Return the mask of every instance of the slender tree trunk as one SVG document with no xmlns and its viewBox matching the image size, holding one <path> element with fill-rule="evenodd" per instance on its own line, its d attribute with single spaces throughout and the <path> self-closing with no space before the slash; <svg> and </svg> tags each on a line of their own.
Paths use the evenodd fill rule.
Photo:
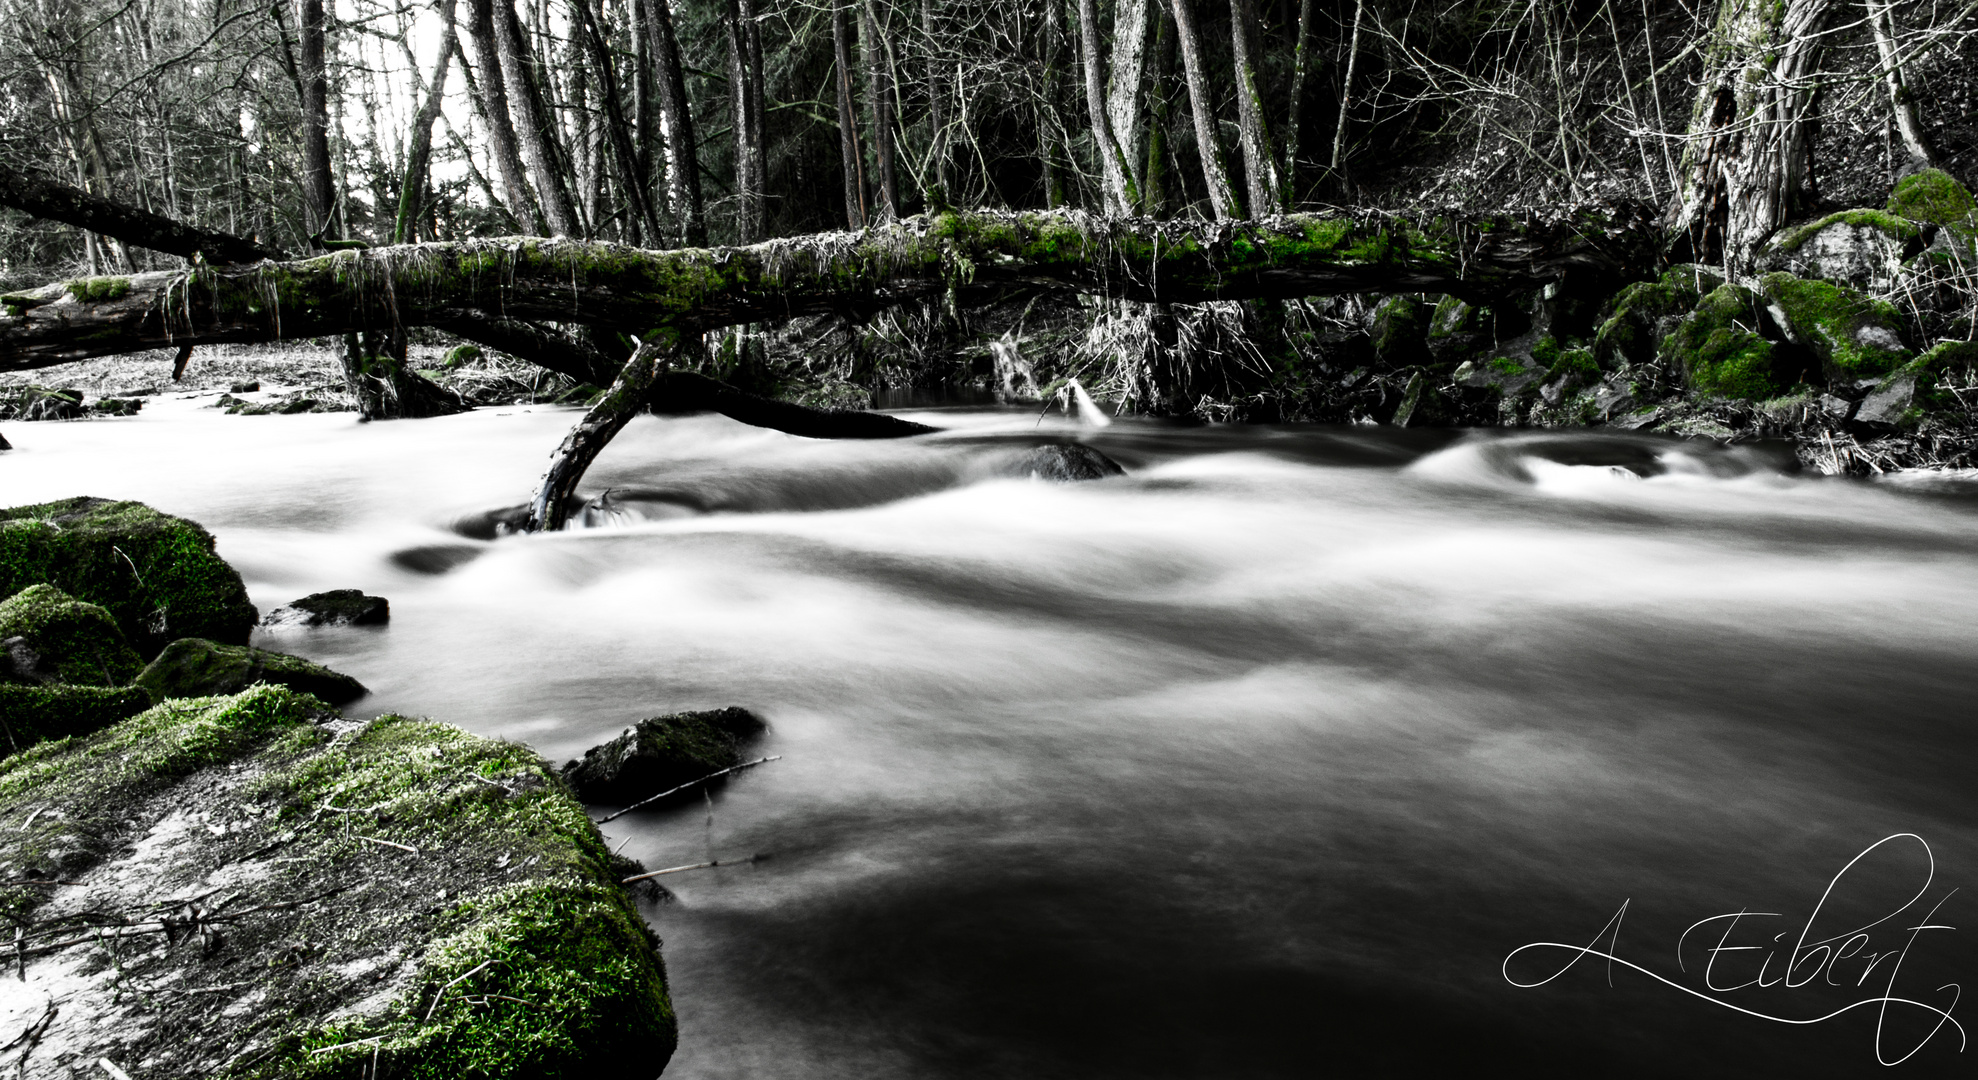
<svg viewBox="0 0 1978 1080">
<path fill-rule="evenodd" d="M 943 203 L 957 198 L 953 190 L 950 161 L 947 105 L 952 83 L 952 75 L 948 64 L 942 55 L 942 41 L 937 35 L 936 7 L 939 0 L 921 0 L 922 31 L 928 53 L 927 91 L 929 103 L 930 137 L 930 170 Z"/>
<path fill-rule="evenodd" d="M 517 142 L 539 198 L 545 222 L 551 234 L 580 238 L 585 235 L 553 147 L 553 123 L 531 74 L 521 28 L 512 6 L 491 4 L 493 39 L 509 102 L 514 108 Z"/>
<path fill-rule="evenodd" d="M 393 235 L 393 243 L 405 243 L 414 240 L 425 190 L 431 153 L 433 127 L 441 111 L 449 66 L 456 43 L 456 29 L 454 19 L 456 0 L 442 0 L 440 11 L 443 35 L 434 72 L 428 83 L 426 99 L 415 119 L 401 185 L 400 199 Z"/>
<path fill-rule="evenodd" d="M 835 81 L 844 182 L 847 228 L 862 229 L 867 221 L 862 155 L 858 143 L 854 99 L 849 22 L 843 0 L 837 0 L 832 9 L 832 29 L 835 65 Z"/>
<path fill-rule="evenodd" d="M 1078 0 L 1080 43 L 1085 94 L 1102 186 L 1104 212 L 1115 217 L 1132 213 L 1132 204 L 1128 196 L 1128 180 L 1106 108 L 1106 83 L 1100 46 L 1100 35 L 1096 0 Z"/>
<path fill-rule="evenodd" d="M 1341 183 L 1340 172 L 1344 158 L 1344 150 L 1349 113 L 1358 61 L 1361 29 L 1364 13 L 1364 0 L 1355 0 L 1354 18 L 1345 71 L 1342 78 L 1339 107 L 1329 161 L 1330 178 L 1336 184 Z"/>
<path fill-rule="evenodd" d="M 1252 216 L 1280 212 L 1283 206 L 1280 179 L 1257 70 L 1257 58 L 1261 56 L 1255 0 L 1230 0 L 1232 35 L 1239 114 L 1239 134 L 1244 160 L 1248 202 Z"/>
<path fill-rule="evenodd" d="M 1298 203 L 1297 174 L 1300 150 L 1305 89 L 1313 59 L 1311 44 L 1314 13 L 1314 0 L 1301 0 L 1294 48 L 1293 71 L 1286 127 L 1284 177 L 1288 207 Z"/>
<path fill-rule="evenodd" d="M 482 73 L 478 81 L 483 115 L 488 128 L 489 148 L 501 179 L 509 208 L 518 221 L 531 232 L 540 235 L 547 231 L 529 184 L 507 102 L 492 0 L 470 0 L 469 36 L 474 41 L 476 57 Z M 463 64 L 463 70 L 472 81 L 471 70 Z"/>
<path fill-rule="evenodd" d="M 861 0 L 862 25 L 860 34 L 867 71 L 868 129 L 874 152 L 877 177 L 880 191 L 879 206 L 873 218 L 881 223 L 895 221 L 901 214 L 895 166 L 893 92 L 877 14 L 872 0 Z"/>
<path fill-rule="evenodd" d="M 604 107 L 606 131 L 621 188 L 621 195 L 629 206 L 635 227 L 628 231 L 633 244 L 640 244 L 642 237 L 651 237 L 655 242 L 662 232 L 649 200 L 648 186 L 640 170 L 634 130 L 625 117 L 618 95 L 618 85 L 613 58 L 592 5 L 596 0 L 575 0 L 582 28 L 599 81 L 598 92 Z"/>
<path fill-rule="evenodd" d="M 1802 207 L 1809 167 L 1806 122 L 1813 101 L 1822 48 L 1820 32 L 1832 0 L 1725 0 L 1712 34 L 1683 159 L 1683 187 L 1666 218 L 1678 258 L 1722 265 L 1735 274 L 1747 271 L 1761 243 Z"/>
<path fill-rule="evenodd" d="M 688 246 L 699 247 L 708 243 L 698 161 L 698 146 L 684 79 L 684 69 L 667 0 L 643 0 L 647 5 L 653 31 L 654 58 L 657 65 L 656 85 L 660 98 L 660 115 L 664 124 L 669 202 L 679 227 L 681 240 Z"/>
<path fill-rule="evenodd" d="M 1142 210 L 1147 138 L 1145 84 L 1151 26 L 1149 0 L 1119 0 L 1115 8 L 1110 74 L 1106 100 L 1107 119 L 1112 139 L 1111 151 L 1117 161 L 1123 184 L 1121 199 L 1126 214 Z"/>
<path fill-rule="evenodd" d="M 1929 143 L 1913 97 L 1908 88 L 1899 57 L 1894 31 L 1891 0 L 1865 0 L 1882 70 L 1883 81 L 1889 95 L 1896 129 L 1912 165 L 1916 167 L 1935 167 L 1938 161 Z"/>
<path fill-rule="evenodd" d="M 1149 119 L 1145 158 L 1141 184 L 1141 212 L 1150 216 L 1166 216 L 1167 202 L 1169 145 L 1168 134 L 1172 121 L 1172 87 L 1176 53 L 1176 33 L 1172 16 L 1165 4 L 1158 7 L 1154 44 L 1153 66 L 1149 80 Z"/>
<path fill-rule="evenodd" d="M 298 0 L 297 10 L 300 41 L 299 76 L 302 89 L 303 186 L 306 206 L 309 215 L 307 228 L 312 238 L 340 238 L 334 215 L 335 201 L 328 142 L 329 117 L 325 52 L 325 13 L 323 0 Z"/>
<path fill-rule="evenodd" d="M 1056 209 L 1066 203 L 1063 180 L 1059 170 L 1059 148 L 1066 144 L 1059 111 L 1062 94 L 1062 61 L 1063 41 L 1062 0 L 1044 0 L 1045 17 L 1041 44 L 1042 76 L 1041 99 L 1036 108 L 1034 120 L 1039 148 L 1045 204 L 1047 209 Z"/>
<path fill-rule="evenodd" d="M 728 0 L 724 25 L 727 41 L 732 134 L 735 140 L 734 163 L 734 185 L 737 202 L 736 228 L 737 242 L 750 243 L 762 237 L 762 180 L 758 173 L 763 160 L 758 142 L 759 122 L 755 114 L 757 96 L 754 90 L 755 74 L 752 69 L 749 33 L 754 24 L 753 0 Z"/>
<path fill-rule="evenodd" d="M 1191 0 L 1171 0 L 1171 7 L 1175 20 L 1179 49 L 1183 61 L 1197 146 L 1213 216 L 1219 220 L 1242 216 L 1242 209 L 1227 170 L 1226 157 L 1216 125 L 1213 101 L 1210 94 L 1200 36 Z"/>
</svg>

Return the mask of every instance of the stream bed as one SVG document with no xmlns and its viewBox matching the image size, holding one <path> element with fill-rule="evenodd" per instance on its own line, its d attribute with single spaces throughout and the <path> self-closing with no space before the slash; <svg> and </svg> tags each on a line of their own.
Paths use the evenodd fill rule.
<svg viewBox="0 0 1978 1080">
<path fill-rule="evenodd" d="M 130 419 L 6 425 L 0 506 L 83 494 L 141 500 L 210 527 L 262 610 L 324 588 L 359 588 L 391 599 L 389 627 L 258 631 L 255 643 L 318 659 L 372 688 L 351 714 L 419 713 L 568 759 L 646 715 L 742 704 L 770 722 L 757 753 L 782 755 L 691 807 L 620 818 L 605 833 L 650 868 L 766 854 L 767 860 L 664 878 L 674 898 L 647 911 L 661 937 L 682 1033 L 667 1078 L 1224 1077 L 1408 1074 L 1496 1065 L 1530 1075 L 1860 1075 L 1901 1058 L 1904 1075 L 1969 1075 L 1971 1006 L 1954 1004 L 1978 968 L 1978 484 L 1952 477 L 1870 482 L 1793 475 L 1790 452 L 1625 435 L 1210 427 L 1123 420 L 1101 430 L 1012 410 L 907 412 L 948 431 L 897 442 L 815 443 L 710 417 L 637 419 L 592 468 L 586 492 L 613 491 L 582 527 L 551 536 L 476 539 L 475 521 L 525 499 L 576 410 L 515 406 L 432 420 L 359 425 L 349 414 L 232 417 L 168 395 Z M 1076 437 L 1124 464 L 1128 476 L 1063 485 L 1012 474 L 1038 442 Z"/>
</svg>

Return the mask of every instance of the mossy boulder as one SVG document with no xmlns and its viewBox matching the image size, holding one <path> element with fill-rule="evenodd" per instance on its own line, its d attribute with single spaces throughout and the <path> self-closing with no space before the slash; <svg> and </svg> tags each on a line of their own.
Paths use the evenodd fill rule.
<svg viewBox="0 0 1978 1080">
<path fill-rule="evenodd" d="M 24 932 L 13 955 L 30 984 L 60 978 L 66 996 L 36 1046 L 36 1059 L 86 1068 L 103 1058 L 136 1075 L 227 1078 L 523 1077 L 649 1080 L 665 1067 L 677 1034 L 655 940 L 625 893 L 600 835 L 542 760 L 528 749 L 426 721 L 386 716 L 367 723 L 342 720 L 309 695 L 262 685 L 235 696 L 166 702 L 94 735 L 49 742 L 0 763 L 0 818 L 18 826 L 0 833 L 0 910 Z M 107 921 L 127 924 L 115 955 L 77 927 Z"/>
<path fill-rule="evenodd" d="M 1594 334 L 1592 349 L 1596 362 L 1606 369 L 1647 362 L 1654 357 L 1661 342 L 1684 315 L 1694 309 L 1704 294 L 1724 284 L 1722 276 L 1706 268 L 1688 265 L 1671 268 L 1654 281 L 1632 283 L 1612 298 Z"/>
<path fill-rule="evenodd" d="M 254 647 L 224 645 L 203 639 L 189 638 L 172 642 L 135 677 L 135 683 L 158 700 L 235 694 L 257 683 L 277 684 L 321 699 L 335 706 L 363 697 L 369 691 L 355 679 L 305 659 Z"/>
<path fill-rule="evenodd" d="M 6 391 L 0 391 L 0 420 L 38 421 L 81 419 L 88 415 L 82 404 L 82 395 L 76 391 L 29 385 Z"/>
<path fill-rule="evenodd" d="M 1946 227 L 1968 234 L 1978 230 L 1978 202 L 1967 188 L 1942 170 L 1929 167 L 1898 180 L 1887 205 L 1888 213 L 1910 221 Z"/>
<path fill-rule="evenodd" d="M 642 720 L 615 739 L 587 751 L 583 759 L 569 762 L 562 768 L 562 776 L 579 798 L 592 803 L 626 805 L 741 763 L 741 743 L 765 730 L 764 721 L 746 709 L 732 707 L 717 710 L 679 713 Z"/>
<path fill-rule="evenodd" d="M 114 617 L 132 647 L 148 659 L 177 637 L 201 637 L 227 644 L 245 644 L 257 619 L 239 574 L 216 554 L 213 537 L 196 523 L 158 512 L 140 503 L 82 497 L 0 510 L 0 598 L 38 583 L 50 583 L 76 598 L 100 605 Z"/>
<path fill-rule="evenodd" d="M 1882 210 L 1859 209 L 1842 211 L 1803 225 L 1782 230 L 1759 252 L 1756 260 L 1759 270 L 1785 273 L 1804 278 L 1826 280 L 1856 288 L 1886 293 L 1902 275 L 1905 262 L 1923 248 L 1923 229 L 1901 215 Z"/>
<path fill-rule="evenodd" d="M 1489 344 L 1487 319 L 1488 311 L 1454 296 L 1444 295 L 1439 298 L 1427 318 L 1426 345 L 1432 357 L 1439 362 L 1456 362 L 1472 355 L 1479 349 Z"/>
<path fill-rule="evenodd" d="M 130 687 L 81 686 L 61 684 L 12 684 L 0 682 L 0 749 L 0 755 L 16 753 L 45 740 L 92 733 L 150 708 L 154 702 L 142 688 Z"/>
<path fill-rule="evenodd" d="M 443 367 L 452 368 L 481 362 L 485 354 L 481 347 L 464 342 L 449 349 L 443 358 Z"/>
<path fill-rule="evenodd" d="M 1698 393 L 1732 399 L 1763 400 L 1779 396 L 1795 379 L 1775 352 L 1775 344 L 1763 334 L 1768 317 L 1760 297 L 1745 287 L 1726 282 L 1702 297 L 1693 311 L 1679 321 L 1661 343 L 1657 354 L 1663 362 L 1682 372 L 1689 386 Z"/>
<path fill-rule="evenodd" d="M 1827 380 L 1836 387 L 1851 386 L 1859 380 L 1882 377 L 1909 362 L 1913 355 L 1900 338 L 1901 317 L 1894 306 L 1851 288 L 1830 282 L 1802 279 L 1782 272 L 1761 277 L 1759 285 L 1773 314 L 1793 340 L 1809 349 L 1819 360 Z"/>
<path fill-rule="evenodd" d="M 283 624 L 312 626 L 363 625 L 382 625 L 389 622 L 389 604 L 387 598 L 368 595 L 356 589 L 340 589 L 317 593 L 297 599 L 270 612 L 265 621 L 270 626 Z"/>
<path fill-rule="evenodd" d="M 1372 344 L 1377 357 L 1385 363 L 1394 364 L 1418 360 L 1427 338 L 1431 311 L 1416 297 L 1404 295 L 1384 297 L 1375 307 L 1371 331 Z"/>
<path fill-rule="evenodd" d="M 41 584 L 29 587 L 0 602 L 0 642 L 8 643 L 5 669 L 13 682 L 56 682 L 89 686 L 121 686 L 129 683 L 143 665 L 112 617 L 100 606 L 79 601 L 51 585 Z"/>
</svg>

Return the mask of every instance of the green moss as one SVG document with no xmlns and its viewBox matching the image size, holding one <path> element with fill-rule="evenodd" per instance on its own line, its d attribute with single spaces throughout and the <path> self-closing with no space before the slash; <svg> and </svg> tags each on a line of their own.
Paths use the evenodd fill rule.
<svg viewBox="0 0 1978 1080">
<path fill-rule="evenodd" d="M 1595 331 L 1593 350 L 1596 359 L 1614 367 L 1647 361 L 1654 355 L 1658 346 L 1657 329 L 1664 319 L 1685 314 L 1695 307 L 1704 293 L 1723 284 L 1722 277 L 1698 269 L 1678 267 L 1665 272 L 1657 281 L 1630 284 L 1608 302 L 1613 313 Z"/>
<path fill-rule="evenodd" d="M 1421 301 L 1411 296 L 1388 296 L 1376 305 L 1372 333 L 1374 349 L 1378 356 L 1391 362 L 1420 350 L 1427 336 L 1427 311 Z"/>
<path fill-rule="evenodd" d="M 1815 221 L 1785 230 L 1774 239 L 1771 246 L 1777 251 L 1788 252 L 1797 250 L 1819 232 L 1837 223 L 1877 230 L 1893 238 L 1906 242 L 1920 237 L 1920 230 L 1914 222 L 1895 212 L 1870 209 L 1850 209 L 1831 214 Z"/>
<path fill-rule="evenodd" d="M 97 605 L 78 601 L 51 585 L 39 584 L 22 590 L 0 604 L 0 641 L 19 636 L 39 658 L 39 671 L 63 683 L 94 686 L 120 686 L 130 682 L 142 663 L 109 613 Z"/>
<path fill-rule="evenodd" d="M 1526 374 L 1529 369 L 1522 363 L 1515 359 L 1504 357 L 1497 357 L 1489 360 L 1487 364 L 1488 368 L 1504 375 L 1515 376 Z"/>
<path fill-rule="evenodd" d="M 1757 298 L 1749 289 L 1726 283 L 1701 298 L 1695 310 L 1685 317 L 1661 344 L 1659 356 L 1673 365 L 1680 366 L 1692 388 L 1702 394 L 1756 401 L 1778 396 L 1786 390 L 1787 379 L 1775 369 L 1773 344 L 1756 331 L 1762 324 Z"/>
<path fill-rule="evenodd" d="M 1887 205 L 1888 213 L 1913 221 L 1953 227 L 1966 232 L 1972 231 L 1978 222 L 1973 216 L 1978 207 L 1971 193 L 1955 179 L 1941 170 L 1932 168 L 1922 170 L 1898 181 Z"/>
<path fill-rule="evenodd" d="M 134 682 L 158 700 L 233 694 L 259 682 L 281 685 L 338 705 L 360 698 L 369 692 L 357 680 L 302 658 L 250 647 L 221 645 L 203 639 L 191 638 L 174 641 L 137 675 Z"/>
<path fill-rule="evenodd" d="M 1563 376 L 1574 376 L 1584 381 L 1597 381 L 1603 372 L 1595 359 L 1591 349 L 1582 348 L 1557 349 L 1557 354 L 1548 369 L 1545 381 L 1549 382 Z M 1533 355 L 1537 357 L 1537 348 Z"/>
<path fill-rule="evenodd" d="M 212 536 L 193 522 L 159 513 L 141 504 L 84 497 L 0 510 L 0 598 L 43 581 L 109 611 L 140 656 L 151 656 L 177 637 L 200 637 L 231 644 L 245 644 L 257 617 L 238 574 L 216 555 Z"/>
<path fill-rule="evenodd" d="M 74 299 L 80 302 L 90 302 L 116 300 L 126 296 L 130 289 L 130 278 L 121 276 L 107 276 L 72 280 L 66 283 L 67 290 Z"/>
<path fill-rule="evenodd" d="M 1849 287 L 1825 281 L 1800 279 L 1783 272 L 1764 276 L 1759 283 L 1765 295 L 1784 315 L 1794 335 L 1819 357 L 1830 381 L 1838 383 L 1886 374 L 1907 363 L 1912 357 L 1899 338 L 1900 315 L 1892 305 Z"/>
<path fill-rule="evenodd" d="M 152 700 L 141 688 L 64 685 L 19 685 L 0 682 L 0 755 L 16 753 L 44 741 L 95 732 L 152 707 Z"/>
</svg>

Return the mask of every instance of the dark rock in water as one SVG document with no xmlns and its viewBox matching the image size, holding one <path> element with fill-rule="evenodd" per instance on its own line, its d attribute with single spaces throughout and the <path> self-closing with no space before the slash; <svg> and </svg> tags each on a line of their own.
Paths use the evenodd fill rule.
<svg viewBox="0 0 1978 1080">
<path fill-rule="evenodd" d="M 258 392 L 261 388 L 258 379 L 240 382 L 236 382 L 230 385 L 229 392 L 235 394 Z"/>
<path fill-rule="evenodd" d="M 392 554 L 388 559 L 395 565 L 412 572 L 435 575 L 445 573 L 478 557 L 486 549 L 464 544 L 437 544 L 405 549 Z"/>
<path fill-rule="evenodd" d="M 5 655 L 0 657 L 0 680 L 37 683 L 54 682 L 93 686 L 121 686 L 131 681 L 143 662 L 131 648 L 113 618 L 100 606 L 79 601 L 51 585 L 41 584 L 22 590 L 0 604 L 0 640 L 4 641 Z"/>
<path fill-rule="evenodd" d="M 1104 454 L 1092 448 L 1076 444 L 1057 444 L 1037 447 L 1001 470 L 1006 475 L 1064 482 L 1086 481 L 1124 474 L 1124 469 Z"/>
<path fill-rule="evenodd" d="M 0 766 L 0 906 L 21 926 L 110 923 L 132 930 L 112 962 L 97 963 L 86 947 L 9 954 L 6 976 L 29 990 L 60 988 L 61 1007 L 38 1049 L 40 1063 L 116 1061 L 140 1077 L 549 1077 L 645 1080 L 665 1068 L 677 1038 L 657 942 L 631 902 L 602 839 L 541 758 L 518 744 L 480 738 L 444 724 L 387 715 L 368 723 L 333 718 L 318 701 L 278 686 L 259 686 L 235 697 L 166 703 L 111 728 Z M 8 1039 L 43 1013 L 41 994 L 3 1034 Z M 173 993 L 133 993 L 134 987 L 169 987 Z M 31 1075 L 69 1075 L 53 1065 Z"/>
<path fill-rule="evenodd" d="M 764 721 L 746 709 L 732 707 L 719 710 L 681 713 L 642 720 L 616 739 L 588 750 L 581 761 L 570 761 L 561 772 L 579 798 L 590 803 L 628 805 L 741 762 L 740 744 L 765 729 Z"/>
<path fill-rule="evenodd" d="M 0 451 L 11 450 L 12 448 L 11 444 L 7 441 L 3 435 L 0 435 Z"/>
<path fill-rule="evenodd" d="M 16 753 L 42 741 L 92 733 L 151 708 L 153 703 L 147 692 L 136 686 L 108 687 L 59 684 L 39 685 L 0 684 L 0 755 Z"/>
<path fill-rule="evenodd" d="M 25 421 L 71 420 L 84 418 L 87 414 L 82 405 L 82 397 L 79 392 L 31 385 L 0 393 L 0 419 L 11 419 Z"/>
<path fill-rule="evenodd" d="M 135 683 L 158 700 L 235 694 L 257 683 L 281 685 L 314 696 L 334 706 L 365 696 L 369 691 L 355 679 L 299 657 L 250 647 L 222 645 L 193 637 L 173 642 L 136 677 Z"/>
<path fill-rule="evenodd" d="M 383 625 L 389 621 L 389 602 L 383 597 L 370 596 L 354 589 L 325 591 L 298 599 L 269 613 L 265 621 L 267 625 L 301 625 L 314 626 L 337 625 Z"/>
<path fill-rule="evenodd" d="M 47 582 L 77 599 L 102 606 L 114 618 L 130 645 L 143 657 L 154 656 L 166 643 L 181 637 L 201 637 L 229 644 L 246 644 L 257 617 L 238 573 L 216 555 L 213 537 L 196 523 L 160 513 L 140 503 L 84 497 L 0 510 L 0 598 L 37 584 Z"/>
<path fill-rule="evenodd" d="M 91 410 L 96 414 L 106 416 L 136 416 L 146 403 L 140 398 L 126 398 L 104 397 L 91 404 Z"/>
</svg>

